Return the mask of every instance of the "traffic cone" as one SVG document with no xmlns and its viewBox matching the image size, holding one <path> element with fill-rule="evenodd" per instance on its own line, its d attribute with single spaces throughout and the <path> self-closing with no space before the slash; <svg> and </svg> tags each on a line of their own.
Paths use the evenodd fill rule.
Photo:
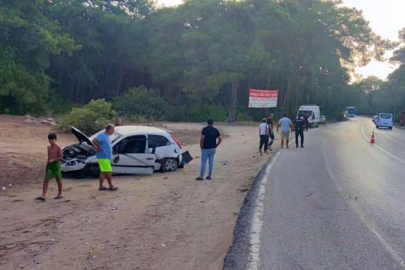
<svg viewBox="0 0 405 270">
<path fill-rule="evenodd" d="M 370 141 L 370 143 L 373 144 L 375 143 L 374 133 L 373 131 Z"/>
</svg>

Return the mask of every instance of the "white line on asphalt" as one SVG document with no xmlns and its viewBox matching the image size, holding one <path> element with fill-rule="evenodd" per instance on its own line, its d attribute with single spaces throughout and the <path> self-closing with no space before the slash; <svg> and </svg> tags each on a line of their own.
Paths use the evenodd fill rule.
<svg viewBox="0 0 405 270">
<path fill-rule="evenodd" d="M 389 243 L 378 231 L 377 226 L 373 222 L 368 220 L 365 214 L 362 210 L 360 206 L 347 195 L 346 194 L 343 189 L 340 185 L 339 181 L 334 175 L 331 170 L 329 162 L 327 158 L 326 151 L 325 152 L 326 140 L 323 146 L 324 158 L 326 166 L 328 173 L 333 181 L 337 187 L 340 194 L 347 202 L 352 209 L 353 209 L 360 219 L 369 229 L 377 238 L 386 249 L 393 259 L 405 270 L 405 263 L 401 256 L 399 255 Z"/>
<path fill-rule="evenodd" d="M 374 145 L 375 146 L 380 150 L 393 158 L 405 164 L 405 160 L 402 159 L 392 154 L 384 149 L 377 144 L 375 142 Z M 370 141 L 370 138 L 366 136 L 365 131 L 364 133 L 364 128 L 365 124 L 363 121 L 362 130 L 363 135 L 366 139 L 366 140 Z"/>
<path fill-rule="evenodd" d="M 267 181 L 269 177 L 270 172 L 280 153 L 279 151 L 274 157 L 271 163 L 267 166 L 265 175 L 260 181 L 259 191 L 258 195 L 253 211 L 253 217 L 251 225 L 250 234 L 250 246 L 249 263 L 247 269 L 250 270 L 258 270 L 260 265 L 260 258 L 261 240 L 260 240 L 263 222 L 264 205 L 266 188 Z"/>
</svg>

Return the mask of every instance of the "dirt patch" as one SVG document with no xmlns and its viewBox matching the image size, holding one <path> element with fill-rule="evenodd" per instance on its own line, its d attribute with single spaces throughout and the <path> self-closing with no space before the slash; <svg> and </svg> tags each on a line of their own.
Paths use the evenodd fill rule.
<svg viewBox="0 0 405 270">
<path fill-rule="evenodd" d="M 40 123 L 34 124 L 24 123 L 24 117 L 0 115 L 0 145 L 0 164 L 2 164 L 2 176 L 0 179 L 0 186 L 10 187 L 10 185 L 17 187 L 31 183 L 36 183 L 42 179 L 46 162 L 46 148 L 48 144 L 47 135 L 52 131 L 50 127 Z M 70 134 L 58 133 L 58 143 L 61 145 L 67 145 L 72 143 L 76 140 Z"/>
<path fill-rule="evenodd" d="M 64 199 L 59 201 L 49 199 L 44 203 L 33 200 L 41 193 L 41 184 L 49 127 L 26 125 L 17 118 L 0 118 L 0 131 L 9 137 L 0 144 L 1 156 L 8 156 L 6 169 L 9 181 L 14 180 L 13 185 L 4 192 L 0 191 L 0 209 L 2 224 L 0 228 L 0 269 L 117 269 L 214 270 L 222 268 L 222 260 L 232 242 L 233 230 L 238 212 L 255 176 L 260 168 L 270 157 L 266 155 L 262 157 L 257 154 L 258 140 L 256 127 L 228 125 L 218 125 L 224 138 L 224 142 L 217 151 L 213 181 L 195 181 L 199 171 L 200 159 L 196 158 L 182 170 L 168 174 L 157 173 L 151 176 L 134 176 L 114 177 L 113 182 L 121 188 L 116 192 L 99 192 L 97 179 L 72 180 L 64 179 Z M 200 156 L 199 141 L 202 124 L 171 123 L 166 125 L 183 145 L 183 151 L 190 151 L 193 157 Z M 60 134 L 59 142 L 62 147 L 75 141 L 70 135 Z M 57 192 L 56 184 L 52 182 L 49 193 L 51 199 Z M 20 134 L 17 140 L 10 137 L 15 133 Z"/>
</svg>

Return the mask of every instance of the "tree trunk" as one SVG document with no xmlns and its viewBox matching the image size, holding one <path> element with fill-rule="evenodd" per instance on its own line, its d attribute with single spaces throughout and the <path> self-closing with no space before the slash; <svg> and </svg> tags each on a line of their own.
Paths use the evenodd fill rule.
<svg viewBox="0 0 405 270">
<path fill-rule="evenodd" d="M 123 69 L 121 64 L 119 67 L 118 76 L 118 80 L 115 91 L 115 96 L 119 96 L 121 93 L 122 82 L 123 76 Z"/>
<path fill-rule="evenodd" d="M 283 113 L 286 113 L 286 107 L 290 94 L 290 88 L 291 84 L 289 81 L 285 92 L 283 101 L 281 110 L 282 110 Z"/>
<path fill-rule="evenodd" d="M 233 82 L 231 85 L 231 100 L 229 110 L 229 114 L 228 121 L 231 122 L 235 122 L 236 120 L 236 110 L 237 98 L 238 84 L 237 82 Z"/>
<path fill-rule="evenodd" d="M 271 80 L 271 74 L 269 74 L 268 79 L 267 86 L 266 90 L 270 90 Z"/>
</svg>

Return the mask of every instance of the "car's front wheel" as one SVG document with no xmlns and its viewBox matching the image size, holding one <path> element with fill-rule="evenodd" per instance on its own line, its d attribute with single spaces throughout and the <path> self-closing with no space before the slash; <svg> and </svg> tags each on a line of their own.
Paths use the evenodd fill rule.
<svg viewBox="0 0 405 270">
<path fill-rule="evenodd" d="M 98 164 L 92 164 L 87 166 L 89 166 L 89 171 L 91 175 L 95 177 L 100 175 L 100 169 Z"/>
<path fill-rule="evenodd" d="M 177 160 L 173 158 L 165 158 L 160 161 L 161 165 L 160 171 L 163 173 L 168 172 L 172 172 L 177 170 L 179 165 Z"/>
</svg>

